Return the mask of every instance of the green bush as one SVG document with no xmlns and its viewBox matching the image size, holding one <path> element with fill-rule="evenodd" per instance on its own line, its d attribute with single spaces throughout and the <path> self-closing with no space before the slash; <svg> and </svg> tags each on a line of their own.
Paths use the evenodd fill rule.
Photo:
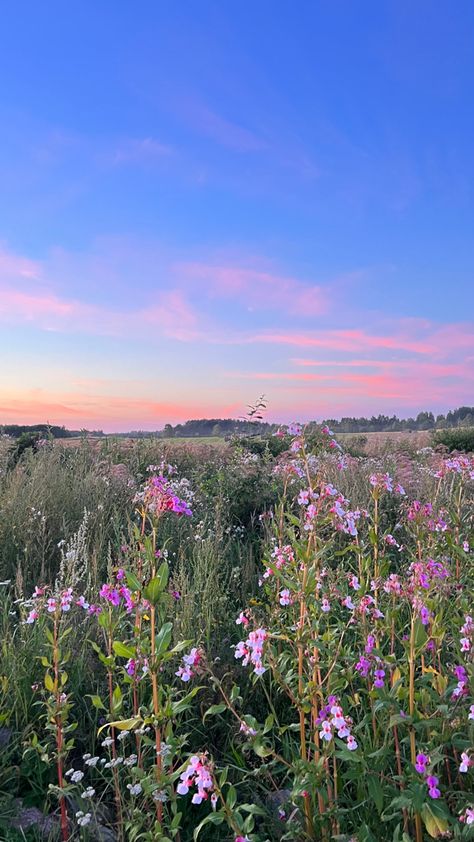
<svg viewBox="0 0 474 842">
<path fill-rule="evenodd" d="M 464 428 L 445 430 L 441 430 L 435 433 L 434 438 L 435 444 L 441 444 L 447 447 L 449 452 L 457 451 L 466 452 L 474 452 L 474 427 L 470 428 Z"/>
</svg>

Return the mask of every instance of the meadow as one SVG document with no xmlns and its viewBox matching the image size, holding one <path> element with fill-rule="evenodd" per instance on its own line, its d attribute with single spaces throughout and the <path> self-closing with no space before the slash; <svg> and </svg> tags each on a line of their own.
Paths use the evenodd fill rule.
<svg viewBox="0 0 474 842">
<path fill-rule="evenodd" d="M 44 441 L 12 462 L 10 438 L 0 436 L 0 839 L 123 842 L 206 842 L 306 842 L 420 842 L 431 839 L 474 839 L 474 628 L 472 602 L 474 457 L 432 448 L 429 434 L 371 434 L 336 438 L 327 427 L 305 429 L 294 424 L 253 448 L 248 441 L 89 440 Z"/>
</svg>

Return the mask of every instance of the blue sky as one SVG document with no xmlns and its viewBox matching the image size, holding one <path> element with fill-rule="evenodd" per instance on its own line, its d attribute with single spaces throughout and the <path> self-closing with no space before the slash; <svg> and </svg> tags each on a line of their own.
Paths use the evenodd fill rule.
<svg viewBox="0 0 474 842">
<path fill-rule="evenodd" d="M 0 421 L 48 421 L 110 429 L 153 428 L 194 415 L 237 414 L 261 391 L 268 396 L 271 416 L 282 420 L 385 411 L 404 415 L 428 408 L 438 411 L 473 400 L 474 360 L 473 299 L 474 113 L 472 107 L 474 72 L 474 6 L 468 2 L 279 2 L 95 3 L 27 2 L 4 8 L 0 46 L 0 74 L 4 82 L 0 104 L 0 352 L 5 363 L 0 374 Z"/>
</svg>

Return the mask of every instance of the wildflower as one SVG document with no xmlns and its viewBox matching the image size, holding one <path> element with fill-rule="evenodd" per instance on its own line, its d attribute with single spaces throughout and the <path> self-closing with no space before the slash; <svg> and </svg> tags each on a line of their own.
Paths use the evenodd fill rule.
<svg viewBox="0 0 474 842">
<path fill-rule="evenodd" d="M 371 634 L 369 634 L 367 638 L 367 642 L 365 648 L 365 653 L 370 654 L 374 648 L 376 643 L 375 637 Z"/>
<path fill-rule="evenodd" d="M 140 783 L 135 783 L 137 784 L 127 784 L 127 788 L 132 796 L 136 796 L 140 795 L 143 791 L 142 787 Z"/>
<path fill-rule="evenodd" d="M 349 585 L 355 590 L 359 590 L 360 588 L 360 584 L 358 580 L 358 577 L 354 575 L 351 575 L 349 581 Z"/>
<path fill-rule="evenodd" d="M 290 605 L 292 600 L 291 599 L 290 591 L 288 589 L 284 589 L 280 592 L 279 599 L 280 605 L 285 606 L 286 606 Z"/>
<path fill-rule="evenodd" d="M 347 738 L 347 748 L 351 751 L 355 750 L 358 748 L 358 744 L 354 737 L 350 734 L 349 734 Z"/>
<path fill-rule="evenodd" d="M 363 677 L 367 677 L 368 675 L 371 664 L 370 660 L 369 660 L 362 655 L 359 660 L 355 666 L 355 668 L 359 673 Z"/>
<path fill-rule="evenodd" d="M 243 658 L 242 663 L 245 667 L 251 662 L 254 667 L 254 673 L 259 676 L 266 671 L 262 664 L 263 647 L 267 634 L 266 629 L 260 628 L 250 633 L 246 641 L 240 641 L 236 646 L 234 655 L 236 659 Z"/>
<path fill-rule="evenodd" d="M 321 739 L 329 742 L 332 738 L 332 728 L 330 722 L 325 719 L 321 724 L 321 729 L 319 733 Z"/>
<path fill-rule="evenodd" d="M 416 757 L 415 767 L 416 771 L 420 774 L 425 774 L 426 767 L 429 763 L 429 757 L 423 753 L 419 753 Z"/>
<path fill-rule="evenodd" d="M 330 611 L 330 604 L 327 598 L 323 598 L 321 604 L 321 610 L 326 613 Z"/>
<path fill-rule="evenodd" d="M 89 786 L 87 789 L 82 792 L 81 797 L 86 799 L 95 797 L 94 796 L 96 791 L 93 787 Z"/>
<path fill-rule="evenodd" d="M 174 674 L 179 677 L 185 682 L 189 681 L 195 675 L 194 668 L 197 667 L 202 658 L 202 654 L 199 649 L 193 647 L 188 655 L 184 655 L 182 659 L 183 663 Z"/>
<path fill-rule="evenodd" d="M 355 607 L 350 596 L 346 596 L 342 601 L 343 606 L 351 610 L 355 610 Z"/>
<path fill-rule="evenodd" d="M 459 772 L 463 773 L 467 773 L 469 769 L 469 768 L 472 764 L 468 754 L 464 751 L 461 755 L 461 763 L 459 767 Z"/>
<path fill-rule="evenodd" d="M 99 761 L 99 757 L 95 756 L 96 757 L 91 757 L 89 756 L 86 760 L 86 756 L 84 756 L 85 763 L 89 766 L 94 767 L 96 766 L 98 761 Z"/>
<path fill-rule="evenodd" d="M 474 808 L 466 808 L 466 809 L 465 813 L 461 815 L 459 820 L 467 825 L 469 825 L 474 824 Z"/>
<path fill-rule="evenodd" d="M 374 687 L 377 688 L 382 688 L 384 687 L 384 683 L 385 671 L 382 669 L 376 669 L 374 672 L 375 681 L 374 682 Z"/>
<path fill-rule="evenodd" d="M 474 720 L 474 705 L 473 703 L 470 707 L 470 712 L 467 719 Z"/>
<path fill-rule="evenodd" d="M 67 772 L 66 771 L 66 776 L 70 778 L 73 783 L 78 783 L 83 779 L 84 775 L 83 771 L 77 770 L 72 769 Z"/>
<path fill-rule="evenodd" d="M 112 738 L 111 737 L 107 737 L 101 742 L 102 747 L 110 747 L 113 743 L 114 742 Z"/>
<path fill-rule="evenodd" d="M 242 624 L 244 627 L 248 625 L 249 624 L 249 620 L 244 611 L 241 611 L 239 615 L 235 622 L 238 625 Z"/>
<path fill-rule="evenodd" d="M 50 597 L 52 598 L 48 598 L 47 603 L 47 609 L 48 613 L 54 613 L 56 610 L 56 602 L 55 598 Z"/>
<path fill-rule="evenodd" d="M 132 754 L 125 758 L 124 759 L 124 765 L 128 767 L 134 766 L 137 762 L 138 758 L 136 754 Z"/>
<path fill-rule="evenodd" d="M 428 794 L 432 799 L 436 799 L 440 797 L 441 793 L 438 787 L 439 779 L 435 776 L 429 775 L 426 779 L 426 783 L 428 787 Z"/>
<path fill-rule="evenodd" d="M 246 722 L 242 721 L 240 725 L 240 732 L 244 733 L 247 736 L 256 736 L 257 732 L 254 728 L 250 727 Z"/>
<path fill-rule="evenodd" d="M 424 606 L 423 605 L 420 609 L 420 618 L 422 625 L 428 625 L 430 618 L 430 613 L 428 609 Z"/>
<path fill-rule="evenodd" d="M 186 795 L 192 786 L 196 786 L 197 790 L 192 799 L 192 804 L 199 804 L 204 800 L 206 800 L 213 789 L 213 782 L 207 759 L 205 755 L 195 756 L 190 758 L 187 768 L 180 776 L 180 781 L 177 787 L 177 793 L 181 795 Z"/>
<path fill-rule="evenodd" d="M 78 825 L 83 827 L 88 825 L 91 821 L 92 817 L 91 813 L 85 813 L 82 811 L 76 811 L 75 815 Z"/>
<path fill-rule="evenodd" d="M 39 618 L 39 614 L 38 610 L 34 609 L 32 609 L 29 613 L 25 621 L 26 624 L 32 624 Z"/>
</svg>

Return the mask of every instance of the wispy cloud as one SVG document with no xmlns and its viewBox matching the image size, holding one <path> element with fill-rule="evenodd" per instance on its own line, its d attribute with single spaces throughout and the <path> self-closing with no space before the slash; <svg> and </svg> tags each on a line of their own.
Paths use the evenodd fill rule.
<svg viewBox="0 0 474 842">
<path fill-rule="evenodd" d="M 195 132 L 209 138 L 218 144 L 233 151 L 244 152 L 258 152 L 267 148 L 267 142 L 250 129 L 222 116 L 197 99 L 187 99 L 181 102 L 179 110 L 182 116 Z"/>
<path fill-rule="evenodd" d="M 293 277 L 267 271 L 235 265 L 226 265 L 201 262 L 178 263 L 174 268 L 175 273 L 180 282 L 200 290 L 203 295 L 208 297 L 239 300 L 248 308 L 258 308 L 268 310 L 283 310 L 287 315 L 312 317 L 326 312 L 330 302 L 330 293 L 323 286 L 306 282 Z"/>
<path fill-rule="evenodd" d="M 173 154 L 173 148 L 169 145 L 161 142 L 151 137 L 147 137 L 142 139 L 127 139 L 118 144 L 117 148 L 108 154 L 112 163 L 116 165 L 137 164 L 147 164 L 156 162 Z"/>
</svg>

